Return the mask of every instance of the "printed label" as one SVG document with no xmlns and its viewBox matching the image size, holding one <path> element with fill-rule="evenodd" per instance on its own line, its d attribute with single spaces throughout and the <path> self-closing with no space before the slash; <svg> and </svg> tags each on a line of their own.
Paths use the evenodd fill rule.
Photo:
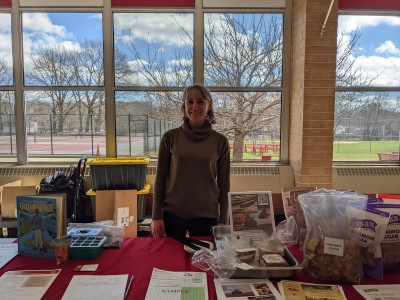
<svg viewBox="0 0 400 300">
<path fill-rule="evenodd" d="M 325 237 L 324 242 L 324 253 L 333 255 L 338 256 L 343 256 L 344 250 L 344 241 L 343 239 L 339 239 L 327 237 Z"/>
</svg>

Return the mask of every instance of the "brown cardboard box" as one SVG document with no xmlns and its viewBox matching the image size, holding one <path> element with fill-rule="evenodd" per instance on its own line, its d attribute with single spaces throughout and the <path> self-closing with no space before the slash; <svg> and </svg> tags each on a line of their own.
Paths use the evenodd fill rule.
<svg viewBox="0 0 400 300">
<path fill-rule="evenodd" d="M 37 186 L 22 186 L 22 181 L 20 180 L 10 183 L 6 184 L 0 187 L 0 196 L 1 210 L 1 214 L 3 218 L 16 218 L 16 195 L 36 195 Z"/>
<path fill-rule="evenodd" d="M 95 221 L 114 220 L 116 225 L 121 225 L 125 224 L 124 229 L 124 237 L 137 237 L 137 190 L 96 190 L 95 217 Z"/>
</svg>

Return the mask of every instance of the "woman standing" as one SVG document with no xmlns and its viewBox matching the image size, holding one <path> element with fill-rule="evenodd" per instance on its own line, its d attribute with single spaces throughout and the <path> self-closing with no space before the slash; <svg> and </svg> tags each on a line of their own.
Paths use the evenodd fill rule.
<svg viewBox="0 0 400 300">
<path fill-rule="evenodd" d="M 184 122 L 180 127 L 167 131 L 161 139 L 154 190 L 154 196 L 152 218 L 152 237 L 161 237 L 177 235 L 184 237 L 188 231 L 190 236 L 202 236 L 211 235 L 211 229 L 215 224 L 228 224 L 228 194 L 230 187 L 230 147 L 227 138 L 214 130 L 211 125 L 215 123 L 211 93 L 205 86 L 197 84 L 186 88 L 183 93 L 183 102 L 181 107 Z"/>
</svg>

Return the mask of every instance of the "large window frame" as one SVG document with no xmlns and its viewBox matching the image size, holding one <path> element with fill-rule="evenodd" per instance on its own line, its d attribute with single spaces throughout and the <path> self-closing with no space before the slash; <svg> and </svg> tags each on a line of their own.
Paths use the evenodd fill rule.
<svg viewBox="0 0 400 300">
<path fill-rule="evenodd" d="M 281 135 L 280 148 L 281 154 L 279 163 L 288 163 L 289 96 L 290 76 L 290 57 L 291 1 L 276 0 L 268 4 L 276 7 L 260 7 L 260 0 L 250 0 L 246 8 L 235 8 L 229 7 L 229 1 L 213 1 L 219 3 L 217 7 L 204 8 L 202 0 L 196 0 L 194 8 L 188 7 L 177 8 L 167 7 L 158 8 L 148 7 L 136 7 L 112 6 L 111 1 L 104 1 L 104 5 L 100 6 L 97 0 L 93 6 L 85 5 L 71 7 L 69 1 L 57 1 L 60 6 L 46 6 L 46 1 L 12 1 L 12 8 L 0 8 L 0 10 L 11 12 L 12 16 L 12 39 L 14 63 L 14 86 L 6 88 L 15 91 L 15 102 L 17 149 L 17 162 L 24 165 L 29 161 L 27 147 L 24 93 L 31 91 L 35 91 L 45 88 L 34 86 L 24 86 L 23 81 L 22 38 L 21 17 L 23 12 L 74 12 L 101 13 L 103 18 L 104 68 L 104 86 L 45 87 L 46 90 L 54 90 L 101 91 L 105 93 L 106 157 L 117 157 L 116 119 L 115 94 L 120 91 L 133 91 L 138 92 L 146 90 L 156 91 L 163 90 L 181 92 L 183 87 L 148 87 L 114 86 L 113 40 L 113 14 L 117 12 L 185 12 L 194 13 L 194 82 L 203 83 L 203 64 L 202 60 L 203 54 L 203 30 L 204 14 L 209 12 L 224 13 L 248 13 L 273 12 L 282 13 L 284 17 L 282 87 L 265 87 L 260 90 L 271 92 L 282 92 L 281 129 Z M 252 92 L 260 89 L 250 88 L 220 87 L 213 87 L 211 92 L 233 92 L 237 91 Z"/>
<path fill-rule="evenodd" d="M 369 93 L 377 95 L 385 93 L 395 93 L 400 94 L 400 86 L 390 86 L 374 85 L 364 86 L 358 85 L 340 86 L 337 82 L 336 87 L 336 94 L 355 93 L 363 94 Z M 373 160 L 368 159 L 364 160 L 361 159 L 353 160 L 351 158 L 342 160 L 338 159 L 334 159 L 334 163 L 339 164 L 344 164 L 342 163 L 351 164 L 355 163 L 370 164 L 382 163 L 387 164 L 398 164 L 398 156 L 400 145 L 396 149 L 392 150 L 391 155 L 388 151 L 388 153 L 378 152 L 380 153 L 372 153 L 377 157 Z M 376 10 L 378 9 L 374 7 L 370 8 L 372 9 L 362 10 L 348 8 L 344 6 L 345 9 L 339 9 L 339 17 L 348 15 L 367 16 L 394 16 L 399 17 L 399 12 L 395 10 L 386 10 L 382 9 Z M 339 148 L 338 142 L 334 140 L 334 147 Z M 397 151 L 397 161 L 395 157 Z M 388 158 L 386 160 L 386 155 Z M 388 156 L 386 154 L 390 155 Z"/>
</svg>

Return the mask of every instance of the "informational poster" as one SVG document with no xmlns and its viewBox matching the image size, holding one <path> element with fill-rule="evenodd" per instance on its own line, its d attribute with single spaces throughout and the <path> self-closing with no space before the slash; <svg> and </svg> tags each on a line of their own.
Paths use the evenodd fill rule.
<svg viewBox="0 0 400 300">
<path fill-rule="evenodd" d="M 231 228 L 233 239 L 241 239 L 248 240 L 251 245 L 253 241 L 256 245 L 256 240 L 261 240 L 270 237 L 275 228 L 274 212 L 273 208 L 272 195 L 271 191 L 250 191 L 246 192 L 231 192 L 228 194 L 230 206 Z"/>
</svg>

